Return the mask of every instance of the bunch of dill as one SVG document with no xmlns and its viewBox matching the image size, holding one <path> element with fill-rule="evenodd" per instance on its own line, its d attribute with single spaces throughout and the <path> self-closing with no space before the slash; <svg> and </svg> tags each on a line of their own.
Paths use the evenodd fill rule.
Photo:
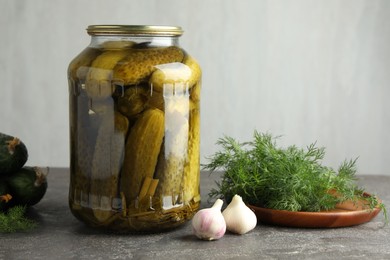
<svg viewBox="0 0 390 260">
<path fill-rule="evenodd" d="M 25 217 L 26 207 L 24 206 L 15 206 L 11 208 L 6 212 L 0 212 L 0 233 L 11 233 L 21 231 L 27 231 L 33 229 L 37 226 L 36 222 Z"/>
<path fill-rule="evenodd" d="M 272 135 L 259 133 L 255 130 L 253 142 L 241 143 L 230 137 L 220 138 L 217 143 L 222 149 L 209 158 L 210 163 L 203 165 L 203 169 L 213 172 L 217 170 L 223 170 L 221 181 L 216 183 L 218 189 L 212 189 L 209 194 L 209 198 L 221 197 L 229 201 L 235 194 L 239 194 L 246 203 L 266 208 L 293 211 L 308 211 L 313 212 L 334 209 L 338 203 L 349 200 L 355 201 L 364 200 L 371 209 L 379 205 L 386 213 L 384 205 L 377 200 L 375 196 L 364 196 L 364 190 L 355 185 L 356 160 L 344 161 L 339 168 L 337 172 L 331 168 L 320 165 L 325 153 L 325 149 L 316 147 L 315 143 L 310 145 L 305 149 L 301 149 L 295 146 L 290 146 L 284 149 L 276 146 L 275 139 Z"/>
</svg>

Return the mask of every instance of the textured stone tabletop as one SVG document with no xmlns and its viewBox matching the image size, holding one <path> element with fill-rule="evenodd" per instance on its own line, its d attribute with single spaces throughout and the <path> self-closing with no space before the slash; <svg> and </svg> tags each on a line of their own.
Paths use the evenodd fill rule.
<svg viewBox="0 0 390 260">
<path fill-rule="evenodd" d="M 15 259 L 164 259 L 337 259 L 390 259 L 390 225 L 384 227 L 384 218 L 382 213 L 368 223 L 352 227 L 332 229 L 303 229 L 268 226 L 260 224 L 252 231 L 242 236 L 227 233 L 221 240 L 208 242 L 199 240 L 192 235 L 190 223 L 172 231 L 162 233 L 143 235 L 123 235 L 102 233 L 87 227 L 73 217 L 69 210 L 67 201 L 69 180 L 69 169 L 51 168 L 48 180 L 49 187 L 45 196 L 41 202 L 29 210 L 29 215 L 39 222 L 39 228 L 27 233 L 0 234 L 0 259 L 10 260 Z M 359 175 L 359 184 L 368 191 L 377 195 L 390 207 L 390 176 Z M 208 207 L 207 194 L 214 185 L 214 180 L 219 178 L 218 174 L 209 175 L 206 171 L 201 173 L 202 207 Z"/>
</svg>

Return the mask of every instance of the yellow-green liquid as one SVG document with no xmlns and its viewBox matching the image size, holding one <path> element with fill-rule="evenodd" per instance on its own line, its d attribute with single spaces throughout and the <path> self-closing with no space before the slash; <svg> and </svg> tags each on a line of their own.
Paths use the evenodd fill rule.
<svg viewBox="0 0 390 260">
<path fill-rule="evenodd" d="M 91 226 L 121 231 L 158 231 L 176 227 L 190 219 L 199 208 L 200 201 L 199 182 L 199 137 L 200 111 L 199 107 L 200 73 L 193 61 L 186 63 L 190 58 L 183 50 L 177 47 L 145 48 L 136 48 L 137 45 L 129 43 L 118 49 L 88 48 L 72 61 L 69 67 L 70 127 L 71 169 L 71 179 L 69 195 L 70 209 L 77 218 Z"/>
</svg>

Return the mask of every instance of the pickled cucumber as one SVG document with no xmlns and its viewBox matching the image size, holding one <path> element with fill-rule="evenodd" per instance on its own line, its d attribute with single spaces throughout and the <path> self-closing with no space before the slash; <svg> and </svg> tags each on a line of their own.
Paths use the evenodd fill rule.
<svg viewBox="0 0 390 260">
<path fill-rule="evenodd" d="M 193 102 L 198 104 L 200 102 L 201 88 L 201 83 L 199 82 L 197 83 L 193 86 L 193 87 L 190 92 L 190 97 Z M 196 106 L 198 106 L 197 104 Z"/>
<path fill-rule="evenodd" d="M 121 40 L 123 41 L 106 41 L 102 43 L 102 46 L 103 50 L 117 50 L 129 48 L 133 47 L 135 44 L 135 42 L 133 41 Z"/>
<path fill-rule="evenodd" d="M 162 111 L 166 110 L 165 109 L 165 105 L 164 98 L 163 94 L 159 92 L 149 91 L 148 93 L 148 97 L 147 101 L 145 105 L 148 108 L 156 108 Z"/>
<path fill-rule="evenodd" d="M 68 68 L 68 72 L 69 78 L 76 82 L 84 81 L 86 78 L 89 68 L 89 67 L 92 62 L 101 52 L 99 49 L 93 48 L 87 48 L 75 58 L 73 59 Z"/>
<path fill-rule="evenodd" d="M 181 198 L 182 182 L 184 170 L 185 160 L 184 156 L 166 155 L 167 151 L 163 151 L 160 156 L 158 161 L 156 173 L 154 178 L 156 178 L 160 181 L 155 194 L 160 200 L 158 206 L 164 209 L 169 209 L 178 205 L 182 204 Z"/>
<path fill-rule="evenodd" d="M 129 118 L 132 118 L 143 111 L 145 109 L 147 100 L 148 100 L 147 90 L 143 87 L 139 86 L 132 86 L 134 87 L 130 87 L 124 92 L 124 96 L 118 98 L 118 109 L 121 113 Z"/>
<path fill-rule="evenodd" d="M 104 99 L 110 97 L 115 92 L 115 87 L 112 83 L 113 77 L 113 69 L 117 64 L 121 60 L 130 52 L 126 49 L 120 49 L 118 50 L 109 50 L 104 52 L 95 58 L 92 63 L 89 69 L 86 79 L 86 83 L 85 88 L 87 93 L 90 98 L 99 99 Z"/>
<path fill-rule="evenodd" d="M 123 80 L 124 85 L 136 85 L 146 80 L 148 76 L 150 76 L 153 71 L 156 70 L 155 66 L 161 64 L 177 62 L 181 62 L 183 60 L 184 54 L 180 48 L 173 46 L 170 47 L 162 48 L 153 48 L 139 49 L 135 50 L 128 55 L 123 59 L 119 61 L 114 70 L 113 78 Z"/>
<path fill-rule="evenodd" d="M 121 175 L 121 190 L 124 194 L 129 208 L 135 206 L 137 198 L 141 190 L 142 183 L 146 177 L 153 178 L 153 176 L 164 135 L 164 114 L 161 110 L 155 109 L 148 109 L 142 113 L 130 131 L 126 144 L 125 158 Z"/>
<path fill-rule="evenodd" d="M 190 56 L 186 55 L 182 63 L 178 62 L 166 64 L 158 65 L 157 64 L 155 72 L 151 75 L 150 83 L 154 91 L 163 92 L 164 88 L 167 84 L 176 84 L 180 83 L 185 85 L 187 89 L 191 89 L 194 85 L 200 81 L 201 73 L 200 67 L 196 61 Z"/>
<path fill-rule="evenodd" d="M 23 167 L 26 162 L 28 158 L 28 152 L 26 147 L 24 143 L 17 138 L 0 132 L 0 176 L 4 176 L 12 173 L 18 170 Z"/>
<path fill-rule="evenodd" d="M 127 133 L 129 123 L 126 117 L 117 112 L 115 114 L 109 112 L 103 115 L 98 134 L 94 151 L 94 155 L 92 160 L 90 196 L 90 205 L 94 212 L 95 217 L 99 222 L 103 222 L 113 216 L 113 208 L 119 209 L 114 200 L 119 196 L 119 173 L 123 162 L 124 154 L 125 140 Z"/>
<path fill-rule="evenodd" d="M 200 192 L 199 188 L 200 182 L 200 171 L 199 167 L 200 163 L 200 113 L 199 109 L 193 109 L 190 114 L 190 127 L 188 143 L 188 160 L 185 166 L 184 174 L 183 179 L 183 184 L 184 190 L 183 199 L 187 204 L 190 200 L 196 202 L 200 200 Z"/>
<path fill-rule="evenodd" d="M 161 199 L 163 208 L 171 208 L 177 204 L 181 204 L 181 197 L 182 183 L 184 172 L 184 167 L 187 160 L 188 139 L 189 127 L 188 116 L 189 118 L 189 98 L 188 93 L 179 93 L 179 95 L 175 92 L 170 96 L 166 96 L 165 101 L 165 131 L 164 148 L 161 152 L 157 169 L 156 168 L 155 178 L 160 180 L 156 193 Z"/>
<path fill-rule="evenodd" d="M 89 192 L 90 188 L 92 163 L 96 140 L 97 138 L 99 127 L 101 123 L 101 117 L 96 113 L 89 109 L 90 102 L 85 90 L 82 90 L 78 96 L 74 96 L 70 101 L 77 104 L 77 114 L 76 111 L 71 115 L 71 147 L 72 151 L 71 156 L 71 171 L 70 194 L 70 198 L 72 201 L 72 206 L 76 208 L 80 208 L 83 206 L 89 206 Z"/>
</svg>

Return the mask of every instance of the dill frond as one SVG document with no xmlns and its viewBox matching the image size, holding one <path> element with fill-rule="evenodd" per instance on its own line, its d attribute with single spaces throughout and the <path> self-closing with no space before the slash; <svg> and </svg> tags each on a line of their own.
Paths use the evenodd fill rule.
<svg viewBox="0 0 390 260">
<path fill-rule="evenodd" d="M 11 208 L 6 212 L 0 212 L 0 233 L 11 233 L 23 231 L 28 231 L 36 227 L 37 226 L 36 222 L 32 220 L 25 217 L 26 207 L 24 206 L 15 206 Z"/>
<path fill-rule="evenodd" d="M 385 206 L 377 201 L 370 201 L 372 197 L 363 196 L 364 190 L 356 186 L 356 159 L 343 162 L 337 170 L 324 166 L 321 163 L 325 155 L 325 148 L 316 146 L 316 142 L 303 149 L 293 146 L 281 148 L 276 145 L 277 138 L 268 133 L 264 134 L 255 131 L 252 142 L 241 143 L 231 137 L 225 136 L 216 143 L 222 148 L 208 159 L 210 163 L 203 165 L 203 169 L 212 172 L 222 169 L 223 173 L 220 181 L 216 183 L 218 187 L 209 193 L 209 198 L 225 198 L 228 202 L 236 194 L 240 195 L 246 203 L 272 209 L 295 211 L 318 211 L 334 209 L 338 203 L 348 200 L 366 200 L 372 209 L 378 206 L 386 213 Z"/>
</svg>

